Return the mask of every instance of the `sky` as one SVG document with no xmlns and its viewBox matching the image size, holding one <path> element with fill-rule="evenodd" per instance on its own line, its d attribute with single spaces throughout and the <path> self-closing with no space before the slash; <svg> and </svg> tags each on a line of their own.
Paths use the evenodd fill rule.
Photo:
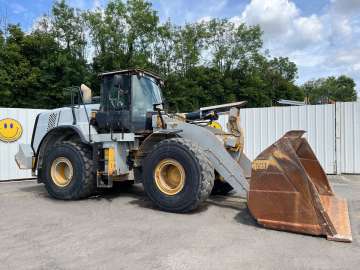
<svg viewBox="0 0 360 270">
<path fill-rule="evenodd" d="M 163 22 L 169 18 L 176 24 L 182 24 L 189 22 L 205 21 L 214 18 L 227 18 L 237 24 L 244 22 L 250 25 L 260 24 L 264 32 L 264 49 L 268 50 L 271 56 L 285 56 L 297 64 L 299 71 L 297 83 L 301 84 L 308 80 L 321 77 L 347 75 L 355 79 L 358 92 L 360 92 L 360 0 L 215 0 L 151 0 L 154 8 Z M 19 23 L 25 31 L 29 31 L 38 17 L 49 13 L 53 0 L 30 1 L 26 0 L 0 0 L 0 17 L 7 13 L 8 21 L 12 23 Z M 73 6 L 83 9 L 91 9 L 104 6 L 108 0 L 73 0 L 67 2 Z"/>
</svg>

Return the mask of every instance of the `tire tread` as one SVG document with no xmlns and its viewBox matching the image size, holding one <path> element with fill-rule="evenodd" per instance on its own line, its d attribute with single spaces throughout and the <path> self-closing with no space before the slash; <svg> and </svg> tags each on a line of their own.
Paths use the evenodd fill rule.
<svg viewBox="0 0 360 270">
<path fill-rule="evenodd" d="M 163 147 L 167 144 L 172 143 L 176 144 L 183 148 L 187 149 L 188 151 L 199 165 L 200 167 L 201 178 L 200 181 L 200 187 L 197 191 L 196 197 L 192 203 L 185 207 L 179 210 L 173 211 L 183 213 L 192 211 L 195 209 L 208 198 L 211 193 L 214 183 L 215 174 L 214 176 L 214 170 L 210 161 L 206 155 L 204 151 L 199 145 L 194 143 L 189 140 L 182 138 L 171 138 L 162 141 L 155 145 L 153 151 L 161 147 Z"/>
<path fill-rule="evenodd" d="M 77 200 L 86 198 L 94 194 L 96 190 L 96 185 L 94 169 L 94 162 L 92 158 L 92 153 L 91 148 L 87 145 L 82 143 L 74 142 L 63 142 L 54 145 L 49 151 L 50 152 L 56 147 L 65 147 L 75 149 L 77 153 L 79 153 L 84 163 L 84 172 L 83 177 L 80 181 L 82 182 L 81 187 L 73 190 L 65 192 L 60 196 L 52 191 L 52 189 L 47 187 L 48 192 L 54 197 L 58 199 L 67 200 Z M 47 158 L 45 157 L 44 161 L 46 162 Z M 45 175 L 43 179 L 47 178 Z"/>
</svg>

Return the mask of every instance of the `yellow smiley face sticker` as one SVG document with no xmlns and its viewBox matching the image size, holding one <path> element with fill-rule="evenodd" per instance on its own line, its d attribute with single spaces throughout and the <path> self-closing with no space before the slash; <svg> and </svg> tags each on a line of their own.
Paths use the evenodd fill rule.
<svg viewBox="0 0 360 270">
<path fill-rule="evenodd" d="M 10 118 L 7 118 L 0 120 L 0 140 L 4 142 L 14 142 L 18 140 L 21 137 L 22 133 L 22 127 L 20 123 L 16 120 Z"/>
</svg>

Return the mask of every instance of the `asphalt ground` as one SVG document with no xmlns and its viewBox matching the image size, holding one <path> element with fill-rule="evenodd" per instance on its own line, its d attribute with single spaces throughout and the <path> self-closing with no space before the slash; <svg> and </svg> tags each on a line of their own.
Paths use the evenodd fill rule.
<svg viewBox="0 0 360 270">
<path fill-rule="evenodd" d="M 0 269 L 173 269 L 360 269 L 360 176 L 330 177 L 333 188 L 338 195 L 348 199 L 353 238 L 352 244 L 328 241 L 324 238 L 265 229 L 256 224 L 247 210 L 245 200 L 235 195 L 211 197 L 199 210 L 190 214 L 175 214 L 163 212 L 156 209 L 145 195 L 141 186 L 136 185 L 128 190 L 108 191 L 99 196 L 79 201 L 59 201 L 49 197 L 44 186 L 33 181 L 7 182 L 0 183 Z"/>
</svg>

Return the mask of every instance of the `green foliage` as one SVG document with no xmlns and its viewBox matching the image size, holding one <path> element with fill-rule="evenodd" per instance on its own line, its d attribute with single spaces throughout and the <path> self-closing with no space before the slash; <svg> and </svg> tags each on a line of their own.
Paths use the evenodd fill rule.
<svg viewBox="0 0 360 270">
<path fill-rule="evenodd" d="M 54 108 L 69 103 L 69 98 L 63 88 L 84 83 L 90 85 L 97 95 L 100 89 L 97 74 L 101 72 L 134 67 L 150 69 L 160 74 L 166 81 L 164 94 L 171 110 L 176 111 L 192 111 L 204 106 L 243 100 L 247 100 L 250 106 L 271 106 L 279 99 L 304 100 L 304 92 L 315 102 L 324 96 L 337 100 L 356 100 L 355 85 L 353 79 L 343 76 L 310 82 L 300 88 L 295 85 L 297 74 L 297 66 L 287 58 L 282 57 L 272 58 L 263 54 L 262 30 L 257 26 L 237 25 L 225 19 L 214 19 L 208 22 L 190 23 L 181 26 L 175 25 L 169 20 L 164 23 L 159 23 L 159 17 L 148 0 L 110 0 L 103 9 L 82 11 L 69 6 L 70 1 L 59 0 L 54 3 L 50 15 L 43 17 L 31 33 L 24 33 L 18 25 L 9 25 L 6 38 L 0 31 L 0 106 L 15 107 Z"/>
<path fill-rule="evenodd" d="M 93 65 L 94 71 L 99 72 L 106 70 L 122 69 L 137 66 L 150 68 L 151 66 L 148 60 L 151 56 L 151 45 L 157 37 L 157 28 L 159 21 L 155 11 L 152 10 L 150 3 L 140 0 L 130 0 L 125 4 L 120 0 L 111 0 L 108 4 L 103 13 L 102 10 L 88 11 L 83 14 L 89 28 L 92 39 L 92 43 L 95 49 L 95 56 L 93 60 Z"/>
<path fill-rule="evenodd" d="M 50 108 L 66 105 L 70 102 L 69 98 L 64 88 L 74 85 L 79 85 L 84 82 L 87 82 L 90 75 L 90 71 L 88 66 L 84 57 L 84 48 L 85 44 L 84 35 L 84 29 L 81 21 L 74 10 L 61 1 L 54 4 L 52 16 L 41 22 L 38 29 L 29 34 L 25 34 L 18 25 L 9 25 L 7 39 L 1 38 L 0 65 L 0 106 L 9 107 Z M 53 27 L 48 27 L 49 23 Z"/>
<path fill-rule="evenodd" d="M 353 79 L 343 75 L 336 78 L 332 76 L 327 78 L 321 78 L 316 80 L 312 80 L 305 83 L 302 87 L 302 89 L 311 104 L 333 101 L 356 101 L 357 95 L 355 88 L 355 83 Z"/>
</svg>

